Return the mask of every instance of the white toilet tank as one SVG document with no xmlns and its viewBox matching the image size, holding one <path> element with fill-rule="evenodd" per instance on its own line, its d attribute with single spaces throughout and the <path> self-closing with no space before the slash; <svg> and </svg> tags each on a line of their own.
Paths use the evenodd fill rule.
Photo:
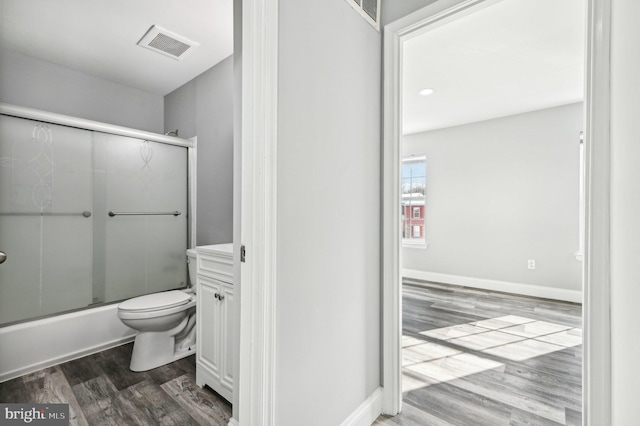
<svg viewBox="0 0 640 426">
<path fill-rule="evenodd" d="M 190 288 L 195 292 L 196 288 L 195 283 L 196 285 L 196 280 L 197 258 L 197 253 L 195 249 L 187 249 L 186 254 L 187 254 L 188 270 L 188 274 L 189 284 L 188 288 Z"/>
</svg>

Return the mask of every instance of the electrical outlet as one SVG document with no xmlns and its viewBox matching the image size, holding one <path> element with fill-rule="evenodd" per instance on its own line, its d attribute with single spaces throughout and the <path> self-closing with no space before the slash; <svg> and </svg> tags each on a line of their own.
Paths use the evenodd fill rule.
<svg viewBox="0 0 640 426">
<path fill-rule="evenodd" d="M 533 259 L 528 259 L 527 265 L 529 270 L 534 270 L 536 269 L 535 260 Z"/>
</svg>

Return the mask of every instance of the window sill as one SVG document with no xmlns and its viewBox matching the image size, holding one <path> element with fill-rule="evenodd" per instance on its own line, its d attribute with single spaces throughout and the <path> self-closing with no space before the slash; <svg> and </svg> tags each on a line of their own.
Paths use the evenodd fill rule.
<svg viewBox="0 0 640 426">
<path fill-rule="evenodd" d="M 427 249 L 429 244 L 425 242 L 416 242 L 404 241 L 403 239 L 402 243 L 402 247 L 404 248 L 423 249 Z"/>
</svg>

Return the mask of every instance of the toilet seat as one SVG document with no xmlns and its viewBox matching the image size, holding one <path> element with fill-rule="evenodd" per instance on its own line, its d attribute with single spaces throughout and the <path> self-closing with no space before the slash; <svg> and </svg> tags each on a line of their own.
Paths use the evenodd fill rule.
<svg viewBox="0 0 640 426">
<path fill-rule="evenodd" d="M 121 303 L 118 307 L 118 317 L 122 319 L 136 319 L 136 320 L 166 316 L 188 309 L 196 305 L 196 298 L 194 294 L 189 294 L 179 290 L 151 294 L 137 297 Z"/>
<path fill-rule="evenodd" d="M 168 309 L 186 304 L 191 299 L 190 295 L 178 290 L 150 294 L 137 297 L 122 302 L 118 307 L 119 310 L 130 312 L 145 312 Z"/>
</svg>

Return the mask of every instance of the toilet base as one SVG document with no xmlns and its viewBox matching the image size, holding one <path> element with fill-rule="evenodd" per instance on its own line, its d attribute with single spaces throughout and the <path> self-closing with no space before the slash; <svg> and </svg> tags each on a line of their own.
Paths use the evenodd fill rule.
<svg viewBox="0 0 640 426">
<path fill-rule="evenodd" d="M 178 360 L 195 353 L 195 344 L 187 348 L 175 351 L 175 338 L 169 335 L 169 332 L 138 332 L 135 339 L 130 365 L 130 370 L 136 372 L 147 371 Z"/>
</svg>

